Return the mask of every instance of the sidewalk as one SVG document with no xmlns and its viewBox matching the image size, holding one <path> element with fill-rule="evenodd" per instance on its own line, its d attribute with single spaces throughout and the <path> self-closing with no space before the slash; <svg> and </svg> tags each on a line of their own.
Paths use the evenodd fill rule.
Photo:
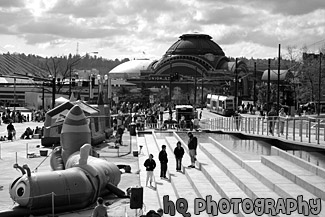
<svg viewBox="0 0 325 217">
<path fill-rule="evenodd" d="M 41 139 L 28 139 L 30 140 L 19 139 L 20 136 L 28 126 L 33 129 L 37 126 L 42 126 L 43 122 L 26 122 L 24 123 L 15 123 L 14 125 L 17 133 L 16 135 L 17 139 L 12 142 L 10 141 L 0 141 L 0 165 L 1 169 L 0 176 L 0 188 L 0 216 L 2 211 L 9 210 L 16 205 L 11 199 L 9 193 L 9 187 L 12 182 L 21 175 L 21 171 L 17 171 L 12 167 L 16 162 L 20 165 L 26 164 L 30 167 L 32 172 L 38 173 L 51 171 L 50 163 L 50 159 L 40 155 L 40 150 L 48 150 L 48 155 L 51 155 L 51 149 L 41 147 Z M 129 145 L 134 142 L 130 140 L 131 138 L 129 132 L 125 131 L 123 138 L 123 146 L 116 150 L 113 143 L 104 143 L 95 147 L 101 158 L 114 163 L 117 165 L 131 165 L 131 173 L 123 173 L 118 187 L 124 191 L 128 188 L 140 185 L 139 176 L 139 169 L 138 158 L 133 156 Z M 110 196 L 105 198 L 105 202 L 109 202 L 108 211 L 108 216 L 126 216 L 125 212 L 129 216 L 135 216 L 136 210 L 130 208 L 130 199 L 122 199 Z M 95 205 L 95 204 L 83 210 L 59 214 L 59 216 L 67 216 L 89 217 Z M 6 135 L 6 128 L 7 124 L 0 125 L 0 136 Z M 27 153 L 34 154 L 34 158 L 27 158 Z"/>
</svg>

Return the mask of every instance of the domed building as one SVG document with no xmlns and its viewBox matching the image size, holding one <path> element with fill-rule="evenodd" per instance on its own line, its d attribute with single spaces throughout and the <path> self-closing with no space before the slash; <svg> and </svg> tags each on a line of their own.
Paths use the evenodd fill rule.
<svg viewBox="0 0 325 217">
<path fill-rule="evenodd" d="M 153 61 L 148 59 L 135 59 L 121 64 L 112 69 L 109 73 L 111 78 L 116 79 L 125 79 L 140 78 L 141 72 L 143 70 L 148 70 L 148 68 L 152 65 Z"/>
<path fill-rule="evenodd" d="M 127 82 L 135 83 L 140 88 L 155 88 L 168 89 L 172 101 L 180 103 L 192 103 L 199 104 L 199 102 L 204 103 L 207 93 L 213 93 L 227 95 L 233 95 L 234 92 L 235 72 L 237 72 L 237 76 L 239 95 L 241 97 L 249 96 L 249 87 L 247 78 L 248 72 L 246 64 L 240 60 L 236 62 L 229 59 L 218 44 L 213 41 L 211 36 L 204 34 L 182 34 L 179 38 L 166 52 L 159 60 L 148 62 L 141 68 L 136 67 L 135 61 L 126 62 L 117 67 L 121 67 L 125 64 L 133 64 L 136 72 L 130 73 L 125 77 L 132 77 Z M 110 73 L 116 73 L 117 69 L 113 69 Z M 183 99 L 178 100 L 179 96 Z"/>
</svg>

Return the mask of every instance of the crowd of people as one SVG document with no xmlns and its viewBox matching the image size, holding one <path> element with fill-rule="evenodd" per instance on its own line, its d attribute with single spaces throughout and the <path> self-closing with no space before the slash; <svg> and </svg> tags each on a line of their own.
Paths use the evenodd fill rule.
<svg viewBox="0 0 325 217">
<path fill-rule="evenodd" d="M 18 110 L 14 110 L 12 111 L 8 108 L 4 109 L 3 109 L 2 113 L 0 113 L 0 126 L 3 122 L 3 124 L 7 124 L 7 134 L 5 135 L 1 135 L 0 137 L 0 141 L 4 141 L 8 140 L 11 141 L 16 140 L 16 130 L 14 126 L 14 123 L 20 123 L 32 121 L 41 122 L 39 121 L 44 121 L 45 117 L 45 115 L 44 111 L 40 110 L 33 110 L 31 111 L 31 115 L 27 114 L 26 115 L 22 113 L 22 112 Z M 23 134 L 18 138 L 23 139 L 31 139 L 34 134 L 38 134 L 38 135 L 42 136 L 44 127 L 37 127 L 34 129 L 29 128 L 31 127 L 27 127 Z"/>
<path fill-rule="evenodd" d="M 12 111 L 8 108 L 4 109 L 3 109 L 2 114 L 0 114 L 1 118 L 0 119 L 0 125 L 2 121 L 5 124 L 9 124 L 10 122 L 15 123 L 20 123 L 32 121 L 37 122 L 42 122 L 46 119 L 45 118 L 46 111 L 42 110 L 35 110 L 33 109 L 30 113 L 32 114 L 24 114 L 20 111 L 18 110 L 14 110 Z"/>
</svg>

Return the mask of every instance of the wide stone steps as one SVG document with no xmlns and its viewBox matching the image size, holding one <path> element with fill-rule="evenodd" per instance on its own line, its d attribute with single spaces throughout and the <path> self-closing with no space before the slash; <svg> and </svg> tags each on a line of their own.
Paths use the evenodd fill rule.
<svg viewBox="0 0 325 217">
<path fill-rule="evenodd" d="M 163 208 L 164 204 L 163 203 L 163 198 L 166 194 L 167 195 L 169 196 L 169 200 L 174 201 L 178 200 L 173 189 L 172 185 L 169 180 L 161 179 L 160 176 L 160 163 L 158 158 L 159 152 L 160 151 L 157 147 L 155 140 L 151 134 L 148 134 L 144 135 L 144 140 L 145 142 L 144 147 L 147 151 L 148 156 L 150 155 L 148 154 L 153 154 L 157 165 L 154 171 L 155 183 L 155 188 L 153 189 L 149 187 L 145 187 L 147 191 L 148 190 L 153 190 L 156 192 L 155 199 L 156 201 L 156 198 L 159 202 L 153 210 L 157 210 L 160 206 L 160 208 Z M 178 213 L 176 211 L 174 216 L 178 217 L 183 216 Z M 171 215 L 165 214 L 163 215 L 165 216 L 169 216 Z"/>
<path fill-rule="evenodd" d="M 143 137 L 137 137 L 137 142 L 138 144 L 143 146 L 142 150 L 138 157 L 139 162 L 140 174 L 140 183 L 143 188 L 143 202 L 144 206 L 143 208 L 144 212 L 146 211 L 153 210 L 157 210 L 160 206 L 160 202 L 158 199 L 156 190 L 144 187 L 146 186 L 146 170 L 144 166 L 144 164 L 145 160 L 149 158 L 148 152 L 146 146 L 145 138 Z M 155 185 L 155 176 L 153 180 L 154 182 L 154 187 Z"/>
<path fill-rule="evenodd" d="M 194 210 L 194 199 L 199 197 L 199 195 L 194 191 L 190 181 L 189 181 L 184 173 L 184 166 L 181 174 L 181 172 L 176 172 L 176 160 L 173 153 L 173 149 L 170 146 L 166 140 L 162 139 L 156 139 L 157 143 L 157 144 L 160 148 L 160 150 L 163 144 L 167 146 L 166 150 L 168 155 L 169 162 L 168 163 L 168 168 L 170 175 L 170 180 L 174 190 L 177 197 L 177 199 L 182 198 L 183 198 L 187 201 L 188 205 L 188 211 L 191 215 L 192 216 L 210 216 L 205 212 L 203 212 L 198 215 L 195 215 Z M 189 161 L 189 156 L 185 155 L 183 158 L 183 163 L 187 158 Z M 175 148 L 176 143 L 174 143 L 174 144 L 170 145 Z M 176 202 L 176 200 L 173 201 Z"/>
<path fill-rule="evenodd" d="M 161 207 L 164 208 L 162 199 L 163 195 L 169 195 L 169 200 L 176 203 L 177 199 L 185 198 L 188 203 L 188 212 L 195 217 L 194 208 L 195 197 L 201 200 L 211 200 L 217 203 L 222 199 L 226 199 L 239 198 L 243 200 L 249 198 L 253 200 L 259 198 L 270 198 L 276 203 L 282 199 L 290 198 L 297 199 L 298 195 L 303 195 L 303 200 L 307 201 L 318 198 L 316 195 L 303 188 L 282 174 L 285 169 L 296 175 L 303 172 L 292 163 L 282 168 L 282 164 L 286 162 L 281 159 L 270 156 L 263 157 L 263 164 L 260 160 L 244 161 L 220 143 L 203 143 L 199 145 L 196 166 L 196 168 L 188 168 L 190 161 L 187 145 L 175 132 L 173 136 L 168 135 L 157 138 L 154 133 L 151 135 L 145 135 L 145 142 L 149 152 L 154 154 L 157 165 L 155 176 L 159 176 L 160 171 L 158 155 L 162 145 L 167 145 L 168 163 L 168 169 L 170 184 L 164 184 L 169 182 L 163 179 L 163 185 L 166 189 L 161 189 L 157 185 L 157 194 Z M 176 172 L 176 161 L 174 157 L 173 151 L 176 146 L 177 141 L 181 141 L 185 152 L 182 162 L 182 172 Z M 254 212 L 250 214 L 245 214 L 240 204 L 238 215 L 233 214 L 232 210 L 227 214 L 222 215 L 218 209 L 218 216 L 257 216 Z M 275 216 L 305 216 L 295 211 L 288 215 L 280 213 Z M 313 215 L 310 211 L 307 216 L 323 216 L 325 209 L 323 200 L 322 203 L 322 212 L 317 215 Z M 199 216 L 216 216 L 216 213 L 207 214 L 205 209 Z M 272 216 L 272 215 L 263 214 L 262 216 Z M 307 174 L 311 177 L 314 174 Z M 291 171 L 289 166 L 292 166 Z"/>
<path fill-rule="evenodd" d="M 195 169 L 191 168 L 185 168 L 184 170 L 185 174 L 190 182 L 192 187 L 200 198 L 206 199 L 207 196 L 211 195 L 212 200 L 218 203 L 220 199 L 225 198 L 229 199 L 235 197 L 247 197 L 227 176 L 206 157 L 203 153 L 199 152 L 198 158 L 200 162 Z M 174 137 L 165 137 L 166 140 L 170 147 L 175 146 L 178 140 Z M 182 163 L 185 167 L 190 164 L 190 159 L 187 153 L 183 159 Z M 218 211 L 218 216 L 236 216 L 236 215 L 231 212 L 227 214 L 223 214 Z M 238 216 L 256 216 L 254 215 L 244 215 L 240 209 L 240 213 Z M 183 144 L 183 148 L 187 151 L 187 146 Z M 222 185 L 223 185 L 228 187 L 223 189 Z"/>
<path fill-rule="evenodd" d="M 252 199 L 263 198 L 271 198 L 275 201 L 282 197 L 277 194 L 258 179 L 247 171 L 224 153 L 213 144 L 209 143 L 202 143 L 199 147 L 208 157 L 210 159 L 237 185 L 240 189 L 246 193 L 248 197 Z M 291 216 L 302 216 L 297 213 L 292 212 Z M 278 216 L 287 216 L 280 213 Z"/>
<path fill-rule="evenodd" d="M 216 192 L 208 181 L 198 169 L 194 169 L 186 168 L 190 164 L 190 160 L 189 155 L 185 154 L 182 160 L 182 173 L 176 171 L 176 160 L 174 157 L 173 151 L 176 146 L 176 143 L 173 144 L 166 139 L 157 139 L 157 143 L 163 144 L 167 144 L 167 149 L 168 155 L 173 155 L 172 161 L 170 161 L 172 167 L 170 171 L 174 171 L 171 179 L 174 184 L 175 188 L 178 183 L 181 177 L 181 181 L 180 184 L 186 182 L 187 187 L 189 191 L 188 194 L 196 193 L 196 197 L 192 197 L 185 194 L 185 192 L 179 192 L 183 190 L 179 186 L 176 190 L 178 195 L 184 195 L 179 197 L 185 198 L 190 204 L 194 206 L 194 198 L 201 198 L 205 199 L 207 195 L 217 195 L 213 199 L 217 197 L 218 193 Z M 204 209 L 204 211 L 197 214 L 200 216 L 209 216 Z M 190 184 L 190 188 L 188 188 L 188 184 Z M 194 214 L 194 210 L 190 212 Z"/>
<path fill-rule="evenodd" d="M 263 156 L 261 159 L 262 163 L 280 174 L 311 193 L 315 195 L 325 201 L 325 179 L 303 168 L 298 166 L 294 163 L 287 160 L 279 156 Z"/>
<path fill-rule="evenodd" d="M 285 177 L 281 175 L 265 165 L 260 161 L 245 161 L 241 160 L 238 156 L 225 147 L 220 143 L 212 139 L 215 143 L 216 147 L 217 147 L 228 156 L 235 161 L 264 184 L 268 187 L 274 192 L 283 198 L 292 198 L 297 199 L 298 195 L 303 195 L 304 200 L 308 201 L 311 199 L 316 199 L 317 197 Z M 304 216 L 296 212 L 292 212 L 290 216 L 296 215 L 300 216 Z M 321 206 L 323 210 L 325 205 L 322 202 Z M 323 211 L 318 216 L 324 215 L 324 211 Z M 309 216 L 317 216 L 310 213 L 309 212 Z"/>
<path fill-rule="evenodd" d="M 255 162 L 247 162 L 244 166 L 247 170 L 260 180 L 266 185 L 279 195 L 284 198 L 292 198 L 297 199 L 297 197 L 301 195 L 303 196 L 303 200 L 308 201 L 311 199 L 316 199 L 317 197 L 306 190 L 297 185 L 290 180 L 283 176 L 275 172 L 270 168 L 261 163 Z M 324 207 L 324 202 L 323 200 L 321 205 L 322 209 L 322 212 L 317 216 L 324 216 L 325 212 L 324 211 L 325 205 Z M 308 214 L 306 215 L 308 216 L 312 216 L 314 215 Z"/>
</svg>

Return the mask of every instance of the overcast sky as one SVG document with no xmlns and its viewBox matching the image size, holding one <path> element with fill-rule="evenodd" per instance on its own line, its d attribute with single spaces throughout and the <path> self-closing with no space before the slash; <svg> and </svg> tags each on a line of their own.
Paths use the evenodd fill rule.
<svg viewBox="0 0 325 217">
<path fill-rule="evenodd" d="M 286 47 L 294 45 L 298 47 L 309 45 L 309 50 L 317 50 L 325 44 L 325 0 L 0 0 L 0 51 L 16 52 L 44 56 L 57 56 L 75 54 L 79 43 L 79 54 L 96 51 L 98 56 L 111 59 L 120 58 L 160 58 L 166 51 L 182 34 L 198 32 L 212 36 L 213 40 L 221 46 L 227 56 L 254 58 L 270 58 L 277 56 L 278 44 L 281 44 L 283 55 L 286 51 Z"/>
</svg>

